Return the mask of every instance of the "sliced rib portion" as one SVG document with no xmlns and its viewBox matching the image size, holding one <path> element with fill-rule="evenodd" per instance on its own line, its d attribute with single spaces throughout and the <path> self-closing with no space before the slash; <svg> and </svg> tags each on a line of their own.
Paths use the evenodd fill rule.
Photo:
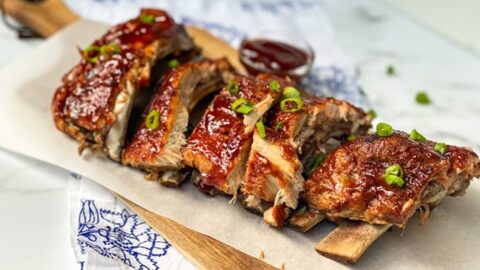
<svg viewBox="0 0 480 270">
<path fill-rule="evenodd" d="M 80 153 L 85 147 L 90 147 L 96 152 L 102 152 L 112 159 L 119 161 L 131 109 L 135 93 L 149 82 L 151 67 L 160 60 L 168 55 L 193 50 L 195 46 L 182 27 L 176 24 L 166 12 L 160 10 L 144 9 L 139 17 L 113 27 L 102 37 L 94 42 L 82 52 L 83 57 L 79 64 L 67 73 L 62 79 L 63 85 L 57 89 L 53 100 L 52 107 L 55 123 L 58 129 L 73 137 L 80 142 Z"/>
<path fill-rule="evenodd" d="M 409 139 L 408 135 L 402 132 L 394 132 L 390 137 L 380 137 L 375 134 L 369 135 L 344 144 L 331 153 L 324 162 L 305 183 L 305 194 L 308 205 L 312 208 L 325 213 L 332 219 L 344 218 L 355 220 L 360 220 L 373 224 L 394 224 L 400 227 L 404 227 L 408 220 L 420 206 L 426 207 L 436 205 L 444 196 L 461 194 L 468 186 L 470 179 L 480 176 L 480 163 L 477 155 L 467 149 L 449 146 L 446 153 L 442 155 L 434 151 L 431 142 L 422 143 Z M 386 167 L 399 163 L 403 171 L 404 183 L 402 187 L 387 184 L 384 179 Z"/>
<path fill-rule="evenodd" d="M 227 194 L 236 194 L 245 170 L 245 165 L 252 139 L 252 135 L 255 125 L 260 118 L 274 103 L 281 96 L 282 92 L 269 89 L 269 83 L 273 80 L 277 80 L 281 85 L 280 89 L 292 83 L 276 76 L 261 74 L 255 78 L 236 76 L 230 85 L 238 85 L 238 93 L 235 93 L 236 86 L 232 88 L 230 92 L 225 88 L 216 96 L 188 139 L 186 147 L 183 154 L 186 164 L 199 170 L 192 175 L 194 181 L 204 191 L 218 190 Z M 234 102 L 245 98 L 254 109 L 247 114 L 236 112 L 230 108 Z"/>
<path fill-rule="evenodd" d="M 289 213 L 285 207 L 293 209 L 297 207 L 299 196 L 303 190 L 304 178 L 302 174 L 307 173 L 303 168 L 302 160 L 311 160 L 320 155 L 325 155 L 347 138 L 350 134 L 365 135 L 370 126 L 370 116 L 360 109 L 344 101 L 328 98 L 309 97 L 304 99 L 304 105 L 300 111 L 292 112 L 283 112 L 280 106 L 276 106 L 271 112 L 267 120 L 266 137 L 262 138 L 258 131 L 254 132 L 253 141 L 247 164 L 246 176 L 242 184 L 242 193 L 245 199 L 244 204 L 249 208 L 258 209 L 261 213 L 266 202 L 275 208 L 267 210 L 264 214 L 264 220 L 272 226 L 281 227 Z M 310 167 L 315 164 L 306 164 Z"/>
<path fill-rule="evenodd" d="M 189 119 L 189 111 L 205 96 L 219 89 L 223 83 L 223 77 L 231 68 L 226 58 L 218 60 L 203 60 L 196 63 L 186 64 L 171 70 L 158 85 L 154 96 L 142 117 L 142 121 L 132 140 L 125 148 L 122 159 L 123 164 L 144 169 L 150 173 L 150 178 L 158 179 L 158 173 L 167 170 L 179 171 L 184 165 L 181 151 L 186 142 L 185 134 Z M 158 125 L 153 128 L 146 124 L 146 120 L 152 121 L 152 117 L 158 117 Z M 172 179 L 176 173 L 171 172 L 161 176 L 165 179 Z"/>
</svg>

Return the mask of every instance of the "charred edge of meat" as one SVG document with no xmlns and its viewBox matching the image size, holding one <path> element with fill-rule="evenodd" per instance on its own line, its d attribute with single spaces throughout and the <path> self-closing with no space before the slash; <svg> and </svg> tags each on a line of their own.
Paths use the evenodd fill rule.
<svg viewBox="0 0 480 270">
<path fill-rule="evenodd" d="M 80 153 L 86 148 L 90 148 L 95 152 L 100 152 L 115 161 L 119 161 L 121 149 L 124 142 L 128 119 L 131 112 L 134 96 L 150 79 L 150 68 L 160 59 L 173 52 L 193 50 L 195 46 L 183 27 L 175 24 L 166 12 L 159 10 L 145 9 L 141 12 L 155 16 L 162 16 L 164 20 L 158 20 L 148 25 L 142 23 L 138 17 L 113 27 L 102 37 L 94 42 L 93 45 L 100 46 L 114 43 L 119 45 L 120 53 L 109 56 L 100 55 L 94 63 L 83 58 L 80 63 L 64 76 L 62 85 L 56 92 L 52 106 L 54 114 L 54 118 L 57 128 L 80 142 Z M 85 89 L 85 85 L 91 83 L 100 76 L 107 76 L 99 81 L 112 82 L 99 88 L 93 88 L 80 93 L 74 92 L 78 88 Z M 107 97 L 102 93 L 95 93 L 106 88 L 111 88 L 111 91 L 104 91 L 112 94 Z M 131 34 L 141 28 L 143 35 Z M 111 68 L 116 72 L 104 72 Z"/>
<path fill-rule="evenodd" d="M 254 79 L 252 78 L 238 75 L 233 78 L 238 85 L 240 90 L 236 95 L 224 89 L 214 99 L 188 139 L 187 146 L 183 153 L 187 165 L 194 167 L 201 172 L 198 182 L 206 186 L 211 186 L 225 193 L 232 195 L 235 202 L 244 172 L 251 141 L 251 135 L 258 120 L 273 104 L 279 98 L 281 93 L 269 89 L 268 85 L 274 78 L 285 86 L 291 82 L 272 75 L 261 74 Z M 253 110 L 245 116 L 231 110 L 230 105 L 239 98 L 246 98 L 253 106 Z M 228 160 L 223 156 L 230 156 Z"/>
<path fill-rule="evenodd" d="M 282 205 L 295 210 L 300 194 L 303 190 L 304 179 L 301 172 L 306 173 L 308 169 L 312 167 L 315 159 L 320 154 L 325 155 L 342 143 L 350 134 L 361 135 L 365 134 L 370 126 L 371 117 L 362 110 L 346 102 L 328 98 L 309 97 L 304 99 L 305 103 L 303 111 L 292 113 L 284 113 L 278 108 L 272 109 L 267 117 L 268 127 L 273 127 L 279 122 L 284 123 L 277 133 L 271 128 L 267 128 L 267 138 L 261 138 L 255 133 L 248 163 L 246 179 L 242 186 L 242 191 L 249 200 L 244 206 L 252 211 L 257 211 L 262 208 L 263 202 L 268 201 L 275 206 Z M 281 226 L 282 222 L 273 217 L 274 208 L 265 213 L 265 222 L 276 227 Z M 323 219 L 323 215 L 311 215 L 311 224 Z M 296 160 L 297 165 L 292 167 L 292 160 Z M 303 217 L 305 223 L 308 216 Z M 296 218 L 300 223 L 300 217 Z"/>
<path fill-rule="evenodd" d="M 183 166 L 183 159 L 181 151 L 185 144 L 185 134 L 189 117 L 189 112 L 200 99 L 218 89 L 219 85 L 223 85 L 222 74 L 230 71 L 230 65 L 226 59 L 204 60 L 197 63 L 188 64 L 171 71 L 157 87 L 158 91 L 147 108 L 147 112 L 155 108 L 160 114 L 160 123 L 158 129 L 151 131 L 142 123 L 133 139 L 124 151 L 123 162 L 134 167 L 142 168 L 152 175 L 158 175 L 165 179 L 179 178 L 171 173 L 161 174 L 166 171 L 179 171 Z M 150 150 L 156 148 L 156 153 Z M 146 112 L 142 117 L 146 118 Z"/>
<path fill-rule="evenodd" d="M 144 115 L 148 105 L 155 93 L 155 90 L 158 89 L 157 83 L 162 81 L 165 74 L 171 69 L 169 66 L 169 62 L 176 59 L 183 64 L 187 63 L 199 55 L 199 50 L 195 48 L 193 50 L 171 54 L 161 60 L 152 67 L 151 72 L 151 77 L 146 87 L 136 93 L 132 106 L 132 110 L 129 118 L 126 137 L 127 142 L 131 141 L 135 133 L 138 129 L 143 119 L 142 116 Z"/>
<path fill-rule="evenodd" d="M 388 137 L 379 137 L 375 135 L 370 135 L 345 144 L 338 148 L 329 156 L 325 165 L 318 168 L 312 177 L 306 182 L 306 192 L 309 205 L 325 213 L 330 219 L 345 218 L 362 221 L 373 224 L 393 224 L 399 227 L 403 227 L 418 208 L 422 209 L 421 217 L 422 223 L 428 217 L 429 209 L 439 204 L 442 199 L 448 195 L 454 196 L 463 193 L 473 178 L 480 175 L 480 163 L 477 155 L 468 149 L 450 146 L 445 154 L 441 155 L 434 151 L 432 142 L 422 143 L 414 141 L 408 138 L 408 134 L 401 132 L 396 132 Z M 346 199 L 340 186 L 329 190 L 328 185 L 334 184 L 333 179 L 342 179 L 342 173 L 347 174 L 352 170 L 356 172 L 356 179 L 377 187 L 374 198 L 360 189 L 355 192 L 364 195 L 362 200 L 355 199 L 353 195 Z M 397 188 L 389 186 L 383 181 L 384 167 L 393 164 L 401 164 L 404 171 L 405 183 L 403 187 Z M 334 162 L 346 162 L 343 173 L 332 171 L 328 168 L 335 168 Z M 378 189 L 386 189 L 392 195 L 385 197 Z M 368 174 L 378 180 L 368 182 Z M 369 165 L 360 170 L 356 169 L 364 163 Z M 361 182 L 348 187 L 362 186 Z M 366 204 L 369 208 L 361 207 L 362 203 Z M 346 202 L 338 204 L 341 200 Z"/>
</svg>

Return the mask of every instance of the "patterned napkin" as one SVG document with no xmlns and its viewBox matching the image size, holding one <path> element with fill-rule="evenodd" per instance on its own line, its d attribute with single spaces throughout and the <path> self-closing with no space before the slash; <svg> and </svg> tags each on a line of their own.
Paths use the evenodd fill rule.
<svg viewBox="0 0 480 270">
<path fill-rule="evenodd" d="M 304 82 L 309 90 L 317 95 L 332 96 L 349 101 L 361 107 L 368 107 L 368 102 L 357 84 L 355 69 L 337 42 L 332 24 L 321 1 L 287 0 L 241 0 L 237 1 L 221 0 L 212 1 L 206 0 L 164 0 L 86 0 L 82 1 L 66 0 L 67 5 L 83 18 L 113 24 L 123 21 L 137 15 L 141 7 L 154 7 L 166 9 L 177 22 L 202 27 L 235 47 L 250 33 L 264 30 L 281 32 L 292 31 L 301 36 L 310 44 L 315 53 L 315 62 L 311 72 Z M 163 269 L 194 269 L 193 265 L 184 258 L 181 254 L 137 216 L 120 202 L 109 192 L 97 184 L 73 173 L 69 181 L 71 228 L 71 238 L 80 269 L 90 270 L 95 269 L 140 269 L 144 270 Z"/>
<path fill-rule="evenodd" d="M 69 177 L 68 191 L 69 195 L 70 221 L 71 226 L 70 231 L 74 252 L 81 270 L 104 269 L 114 270 L 127 269 L 140 269 L 144 270 L 163 269 L 195 269 L 195 267 L 164 239 L 140 218 L 112 195 L 109 191 L 96 183 L 77 174 L 71 173 Z"/>
</svg>

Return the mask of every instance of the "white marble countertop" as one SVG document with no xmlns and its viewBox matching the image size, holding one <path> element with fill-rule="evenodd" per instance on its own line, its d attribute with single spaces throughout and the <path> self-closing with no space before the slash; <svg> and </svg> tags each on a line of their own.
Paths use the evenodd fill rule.
<svg viewBox="0 0 480 270">
<path fill-rule="evenodd" d="M 415 127 L 429 138 L 450 143 L 471 146 L 478 152 L 480 148 L 480 81 L 480 59 L 471 52 L 417 25 L 390 7 L 372 0 L 347 0 L 343 1 L 327 0 L 325 3 L 335 24 L 340 41 L 358 67 L 361 85 L 381 118 L 398 129 L 409 131 Z M 68 235 L 67 188 L 67 172 L 49 165 L 0 150 L 0 212 L 2 216 L 0 224 L 0 258 L 5 269 L 79 269 L 71 250 Z M 18 41 L 13 33 L 0 24 L 0 67 L 8 64 L 27 50 L 34 48 L 42 41 Z M 426 90 L 434 103 L 429 106 L 418 105 L 414 100 L 415 94 L 420 90 Z M 393 65 L 396 70 L 395 76 L 387 76 L 385 70 L 388 65 Z"/>
</svg>

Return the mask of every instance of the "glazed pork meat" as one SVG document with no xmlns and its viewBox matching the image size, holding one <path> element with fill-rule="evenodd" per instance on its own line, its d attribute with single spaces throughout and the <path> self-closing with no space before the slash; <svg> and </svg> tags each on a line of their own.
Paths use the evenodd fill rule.
<svg viewBox="0 0 480 270">
<path fill-rule="evenodd" d="M 472 179 L 480 176 L 480 162 L 477 155 L 473 152 L 464 148 L 449 146 L 443 151 L 435 150 L 433 142 L 421 142 L 410 139 L 408 134 L 401 132 L 394 132 L 391 136 L 381 137 L 376 134 L 369 135 L 344 144 L 333 151 L 305 183 L 305 196 L 309 206 L 314 209 L 326 213 L 329 218 L 334 219 L 343 218 L 363 221 L 373 224 L 393 224 L 400 227 L 404 227 L 409 219 L 419 207 L 423 208 L 428 215 L 428 208 L 435 206 L 447 195 L 454 196 L 463 194 Z"/>
<path fill-rule="evenodd" d="M 119 161 L 134 97 L 137 92 L 147 85 L 150 79 L 150 71 L 153 66 L 168 55 L 174 55 L 195 50 L 195 46 L 182 27 L 176 24 L 168 14 L 161 10 L 143 9 L 138 17 L 113 27 L 102 37 L 94 42 L 81 52 L 82 60 L 62 78 L 63 84 L 57 89 L 53 99 L 52 106 L 55 124 L 58 129 L 76 139 L 80 144 L 80 152 L 87 147 L 104 154 L 114 160 Z"/>
<path fill-rule="evenodd" d="M 300 111 L 292 112 L 283 112 L 280 105 L 273 108 L 267 120 L 266 136 L 262 137 L 258 130 L 254 132 L 252 145 L 247 164 L 246 175 L 241 188 L 243 197 L 242 201 L 247 208 L 256 212 L 263 212 L 266 223 L 276 227 L 281 227 L 288 214 L 288 208 L 293 209 L 297 208 L 299 196 L 303 190 L 304 182 L 303 174 L 308 174 L 309 168 L 305 171 L 302 160 L 316 159 L 326 154 L 343 141 L 350 135 L 365 135 L 370 126 L 371 117 L 362 110 L 346 102 L 330 98 L 307 97 L 303 99 L 304 104 Z M 265 208 L 273 205 L 273 207 L 264 212 Z M 316 165 L 308 162 L 312 166 Z"/>
<path fill-rule="evenodd" d="M 211 194 L 218 191 L 235 196 L 245 172 L 245 165 L 252 140 L 252 134 L 256 124 L 262 116 L 282 95 L 281 89 L 289 85 L 293 85 L 293 82 L 272 75 L 260 74 L 256 78 L 237 76 L 216 96 L 187 140 L 187 145 L 183 153 L 185 163 L 195 169 L 191 180 L 202 190 Z M 270 88 L 271 81 L 276 81 L 280 86 L 275 90 Z"/>
<path fill-rule="evenodd" d="M 182 150 L 186 143 L 185 134 L 189 120 L 189 113 L 196 104 L 205 96 L 220 89 L 229 75 L 231 70 L 230 65 L 226 59 L 218 60 L 203 60 L 196 63 L 186 64 L 172 70 L 166 74 L 143 116 L 140 126 L 133 137 L 124 150 L 122 160 L 124 164 L 143 169 L 150 173 L 148 178 L 157 179 L 161 172 L 165 183 L 176 183 L 168 180 L 180 177 L 179 172 L 184 166 Z M 163 175 L 167 171 L 172 171 Z"/>
</svg>

